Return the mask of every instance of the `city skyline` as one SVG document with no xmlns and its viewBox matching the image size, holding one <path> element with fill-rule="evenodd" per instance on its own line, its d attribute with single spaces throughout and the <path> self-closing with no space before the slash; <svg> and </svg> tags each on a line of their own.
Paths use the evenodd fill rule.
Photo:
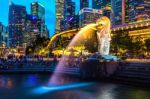
<svg viewBox="0 0 150 99">
<path fill-rule="evenodd" d="M 45 13 L 46 17 L 45 15 L 46 21 L 46 25 L 47 25 L 50 32 L 50 36 L 52 36 L 54 34 L 55 26 L 55 19 L 56 21 L 55 16 L 55 0 L 51 0 L 48 2 L 45 0 L 25 0 L 27 1 L 23 0 L 22 1 L 18 0 L 12 0 L 12 2 L 18 5 L 22 5 L 26 7 L 27 11 L 27 13 L 31 13 L 31 3 L 34 2 L 38 2 L 42 4 L 45 8 L 46 10 L 46 15 Z M 0 12 L 4 12 L 2 13 L 0 13 L 0 22 L 1 22 L 6 26 L 8 26 L 8 16 L 9 4 L 9 0 L 5 1 L 0 0 L 0 4 L 2 4 L 2 6 L 0 6 Z M 75 1 L 76 5 L 76 15 L 79 9 L 79 0 L 73 0 L 71 1 Z"/>
</svg>

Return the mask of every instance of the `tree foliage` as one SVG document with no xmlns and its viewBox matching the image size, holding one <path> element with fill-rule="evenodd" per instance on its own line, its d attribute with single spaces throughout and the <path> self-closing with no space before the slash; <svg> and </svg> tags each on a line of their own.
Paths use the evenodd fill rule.
<svg viewBox="0 0 150 99">
<path fill-rule="evenodd" d="M 126 53 L 130 53 L 130 55 L 135 56 L 140 55 L 138 54 L 143 54 L 147 51 L 149 51 L 150 47 L 149 48 L 150 44 L 150 40 L 148 38 L 145 42 L 144 44 L 143 39 L 144 38 L 138 37 L 132 37 L 128 35 L 128 32 L 123 32 L 122 30 L 122 32 L 114 34 L 113 35 L 111 43 L 111 52 L 115 53 L 117 56 L 118 52 L 120 55 L 124 55 Z M 145 47 L 146 45 L 146 49 Z"/>
<path fill-rule="evenodd" d="M 48 45 L 49 39 L 48 39 L 44 37 L 40 37 L 38 36 L 36 40 L 34 42 L 33 41 L 31 45 L 26 48 L 26 54 L 28 55 L 29 54 L 36 55 L 41 49 L 46 47 Z"/>
<path fill-rule="evenodd" d="M 149 54 L 150 52 L 150 39 L 146 39 L 145 42 L 146 50 Z"/>
</svg>

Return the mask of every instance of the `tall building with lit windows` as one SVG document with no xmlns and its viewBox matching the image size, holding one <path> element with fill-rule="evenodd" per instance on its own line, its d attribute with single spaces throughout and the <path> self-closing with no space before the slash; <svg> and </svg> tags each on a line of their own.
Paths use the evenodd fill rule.
<svg viewBox="0 0 150 99">
<path fill-rule="evenodd" d="M 45 21 L 45 7 L 41 4 L 37 2 L 33 2 L 32 4 L 31 2 L 31 14 L 37 16 L 38 16 L 38 18 L 42 19 L 44 23 Z"/>
<path fill-rule="evenodd" d="M 87 8 L 89 7 L 89 0 L 80 0 L 80 9 Z"/>
<path fill-rule="evenodd" d="M 129 4 L 130 6 L 129 0 L 112 0 L 111 2 L 113 13 L 113 23 L 114 27 L 116 25 L 121 25 L 125 24 L 129 22 Z"/>
<path fill-rule="evenodd" d="M 32 43 L 36 40 L 39 35 L 40 37 L 41 31 L 41 18 L 40 20 L 37 16 L 29 14 L 26 16 L 26 27 L 25 38 L 25 42 L 27 46 L 32 45 Z"/>
<path fill-rule="evenodd" d="M 94 9 L 101 10 L 104 17 L 105 16 L 106 16 L 111 19 L 112 22 L 112 13 L 111 4 L 111 0 L 92 0 L 92 8 Z"/>
<path fill-rule="evenodd" d="M 96 20 L 102 16 L 99 12 L 100 11 L 95 9 L 89 8 L 83 8 L 83 9 L 79 11 L 79 27 L 83 27 L 87 25 L 88 24 L 95 22 L 96 22 Z"/>
<path fill-rule="evenodd" d="M 31 12 L 32 16 L 37 18 L 37 20 L 40 20 L 40 23 L 41 24 L 39 28 L 40 32 L 40 36 L 42 37 L 46 37 L 47 38 L 46 34 L 47 36 L 47 33 L 45 31 L 46 28 L 44 27 L 46 27 L 45 22 L 45 8 L 41 3 L 37 2 L 33 2 L 32 4 L 31 2 Z M 37 22 L 38 23 L 39 23 L 39 21 Z M 38 24 L 36 24 L 38 25 L 40 25 Z"/>
<path fill-rule="evenodd" d="M 111 0 L 92 0 L 92 8 L 95 9 L 99 9 L 103 8 L 107 6 L 110 6 Z"/>
<path fill-rule="evenodd" d="M 76 28 L 75 25 L 75 2 L 73 2 L 70 0 L 65 0 L 64 3 L 64 20 L 61 22 L 64 22 L 60 24 L 62 25 L 63 23 L 64 27 L 64 30 L 68 30 L 71 29 Z"/>
<path fill-rule="evenodd" d="M 55 31 L 56 33 L 60 32 L 61 28 L 61 24 L 60 24 L 63 19 L 64 21 L 64 0 L 56 0 L 56 27 Z"/>
<path fill-rule="evenodd" d="M 0 23 L 0 46 L 4 45 L 3 44 L 8 47 L 9 46 L 8 37 L 8 27 L 3 25 L 1 21 Z"/>
<path fill-rule="evenodd" d="M 26 16 L 27 12 L 26 11 L 26 7 L 21 5 L 17 5 L 12 3 L 9 5 L 9 20 L 8 18 L 9 22 L 9 37 L 10 47 L 22 46 L 24 44 L 24 40 L 25 26 Z"/>
<path fill-rule="evenodd" d="M 122 15 L 124 15 L 123 18 L 124 18 L 123 23 L 129 23 L 129 15 L 130 17 L 129 12 L 129 4 L 130 6 L 129 0 L 123 0 L 123 2 L 122 2 L 124 14 Z"/>
<path fill-rule="evenodd" d="M 150 0 L 129 0 L 129 20 L 130 22 L 141 21 L 147 19 L 149 19 L 150 17 Z"/>
</svg>

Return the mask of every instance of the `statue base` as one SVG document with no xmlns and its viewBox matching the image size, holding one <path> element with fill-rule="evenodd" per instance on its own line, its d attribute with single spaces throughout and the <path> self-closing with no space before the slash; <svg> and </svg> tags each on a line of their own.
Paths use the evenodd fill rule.
<svg viewBox="0 0 150 99">
<path fill-rule="evenodd" d="M 95 54 L 93 58 L 90 58 L 86 60 L 81 64 L 80 69 L 81 73 L 80 74 L 82 79 L 92 80 L 92 79 L 96 80 L 100 80 L 109 78 L 110 77 L 117 71 L 119 64 L 117 56 L 109 55 L 107 55 Z"/>
<path fill-rule="evenodd" d="M 104 60 L 109 61 L 118 61 L 118 57 L 113 55 L 101 55 Z"/>
</svg>

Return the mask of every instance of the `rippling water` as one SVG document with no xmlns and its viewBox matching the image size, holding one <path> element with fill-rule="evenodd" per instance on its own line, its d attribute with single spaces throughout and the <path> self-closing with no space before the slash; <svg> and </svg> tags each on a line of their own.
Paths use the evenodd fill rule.
<svg viewBox="0 0 150 99">
<path fill-rule="evenodd" d="M 78 78 L 66 76 L 59 76 L 58 74 L 58 83 L 49 83 L 51 75 L 42 75 L 35 74 L 31 75 L 0 75 L 0 99 L 150 99 L 150 89 L 142 88 L 138 87 L 134 87 L 125 85 L 117 84 L 107 83 L 99 82 L 101 83 L 89 82 L 83 82 L 78 79 Z"/>
</svg>

